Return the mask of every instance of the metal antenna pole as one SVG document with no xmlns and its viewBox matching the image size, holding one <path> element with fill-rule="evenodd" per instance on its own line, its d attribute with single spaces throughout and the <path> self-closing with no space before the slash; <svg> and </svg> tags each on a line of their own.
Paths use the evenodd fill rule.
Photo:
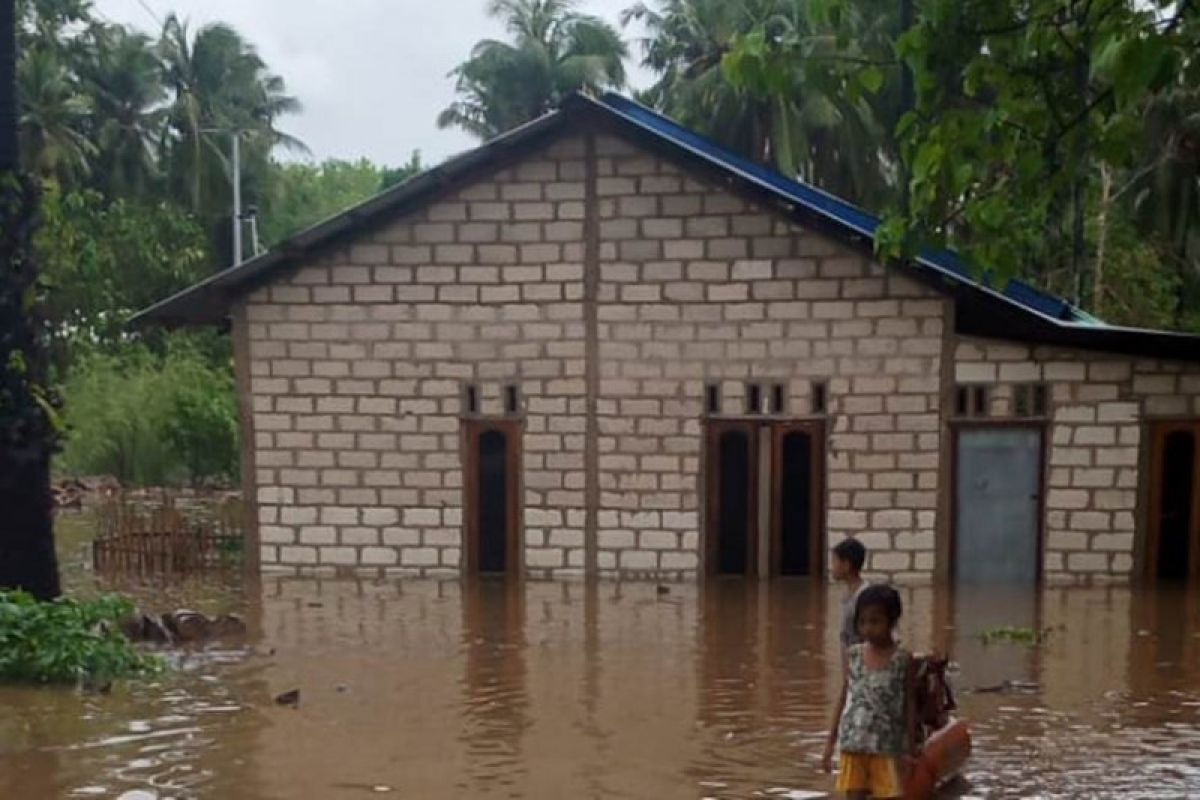
<svg viewBox="0 0 1200 800">
<path fill-rule="evenodd" d="M 238 266 L 243 261 L 241 200 L 240 177 L 240 135 L 238 130 L 231 131 L 232 139 L 232 172 L 233 206 L 232 216 L 233 226 L 233 257 L 232 262 L 233 266 Z"/>
</svg>

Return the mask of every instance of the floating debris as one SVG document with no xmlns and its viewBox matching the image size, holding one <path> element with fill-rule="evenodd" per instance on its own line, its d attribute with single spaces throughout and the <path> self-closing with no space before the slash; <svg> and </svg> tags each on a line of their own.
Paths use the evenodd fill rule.
<svg viewBox="0 0 1200 800">
<path fill-rule="evenodd" d="M 1039 683 L 1015 680 L 1007 680 L 1002 683 L 974 688 L 971 692 L 978 693 L 1032 694 L 1036 694 L 1041 691 L 1041 687 Z"/>
</svg>

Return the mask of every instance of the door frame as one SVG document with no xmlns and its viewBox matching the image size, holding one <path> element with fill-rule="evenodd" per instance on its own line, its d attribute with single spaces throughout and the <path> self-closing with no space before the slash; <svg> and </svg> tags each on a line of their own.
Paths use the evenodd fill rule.
<svg viewBox="0 0 1200 800">
<path fill-rule="evenodd" d="M 1190 542 L 1188 544 L 1189 561 L 1187 582 L 1191 583 L 1200 581 L 1200 418 L 1162 418 L 1147 420 L 1147 434 L 1148 462 L 1145 473 L 1147 502 L 1145 514 L 1145 555 L 1143 567 L 1143 577 L 1151 583 L 1158 582 L 1158 556 L 1161 543 L 1161 516 L 1158 512 L 1161 504 L 1163 483 L 1162 453 L 1167 435 L 1181 430 L 1190 431 L 1194 436 Z"/>
<path fill-rule="evenodd" d="M 819 578 L 825 574 L 825 519 L 826 499 L 825 494 L 827 465 L 824 420 L 800 419 L 774 419 L 765 421 L 771 435 L 771 486 L 770 505 L 769 572 L 771 577 L 796 577 Z M 795 431 L 801 431 L 808 434 L 811 440 L 810 519 L 810 539 L 809 544 L 810 570 L 807 576 L 782 576 L 782 514 L 780 501 L 783 489 L 782 446 L 784 435 Z"/>
<path fill-rule="evenodd" d="M 705 493 L 703 535 L 704 573 L 710 576 L 721 576 L 720 568 L 719 525 L 721 508 L 720 497 L 720 468 L 719 457 L 714 461 L 712 454 L 718 447 L 721 434 L 727 430 L 742 430 L 747 436 L 749 451 L 747 543 L 746 568 L 741 575 L 748 578 L 758 577 L 759 504 L 760 500 L 759 478 L 760 433 L 765 420 L 760 417 L 711 417 L 704 420 L 704 451 L 703 456 Z"/>
<path fill-rule="evenodd" d="M 998 419 L 984 418 L 950 420 L 951 445 L 950 482 L 950 512 L 949 527 L 950 531 L 948 576 L 951 585 L 957 585 L 958 527 L 959 500 L 958 496 L 960 437 L 964 430 L 997 429 L 1025 429 L 1037 432 L 1039 436 L 1039 461 L 1035 534 L 1036 538 L 1036 562 L 1035 585 L 1040 587 L 1044 580 L 1046 510 L 1049 461 L 1049 424 L 1047 420 L 1035 419 Z"/>
<path fill-rule="evenodd" d="M 479 575 L 480 548 L 479 497 L 479 439 L 484 432 L 495 430 L 503 432 L 508 443 L 506 458 L 507 491 L 511 500 L 507 507 L 505 554 L 506 563 L 505 576 L 520 577 L 524 572 L 524 566 L 520 559 L 524 542 L 522 521 L 523 517 L 523 420 L 515 417 L 471 417 L 462 419 L 460 423 L 463 473 L 463 569 L 467 575 Z"/>
</svg>

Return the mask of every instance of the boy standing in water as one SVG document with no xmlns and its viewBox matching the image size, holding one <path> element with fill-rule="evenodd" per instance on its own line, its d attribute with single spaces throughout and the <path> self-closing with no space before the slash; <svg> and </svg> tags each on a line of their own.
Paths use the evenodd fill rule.
<svg viewBox="0 0 1200 800">
<path fill-rule="evenodd" d="M 847 538 L 836 545 L 832 551 L 832 577 L 845 585 L 845 594 L 842 602 L 841 629 L 839 634 L 841 649 L 844 651 L 853 645 L 863 641 L 857 630 L 855 622 L 856 605 L 859 595 L 869 585 L 860 575 L 866 559 L 866 547 L 856 538 Z"/>
<path fill-rule="evenodd" d="M 897 798 L 904 796 L 903 778 L 916 752 L 916 715 L 912 655 L 897 643 L 893 633 L 903 610 L 899 594 L 891 586 L 873 585 L 861 590 L 856 605 L 856 624 L 863 641 L 850 647 L 846 654 L 846 676 L 822 759 L 822 768 L 831 772 L 835 741 L 840 751 L 837 789 L 850 800 Z"/>
</svg>

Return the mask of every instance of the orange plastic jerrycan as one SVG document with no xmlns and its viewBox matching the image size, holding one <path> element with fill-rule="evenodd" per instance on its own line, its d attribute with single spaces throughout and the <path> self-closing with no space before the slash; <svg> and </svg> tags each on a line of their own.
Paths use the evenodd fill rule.
<svg viewBox="0 0 1200 800">
<path fill-rule="evenodd" d="M 967 724 L 961 720 L 952 720 L 949 724 L 929 736 L 918 759 L 906 782 L 904 799 L 909 800 L 929 800 L 938 786 L 959 774 L 963 769 L 971 753 L 971 739 Z"/>
</svg>

